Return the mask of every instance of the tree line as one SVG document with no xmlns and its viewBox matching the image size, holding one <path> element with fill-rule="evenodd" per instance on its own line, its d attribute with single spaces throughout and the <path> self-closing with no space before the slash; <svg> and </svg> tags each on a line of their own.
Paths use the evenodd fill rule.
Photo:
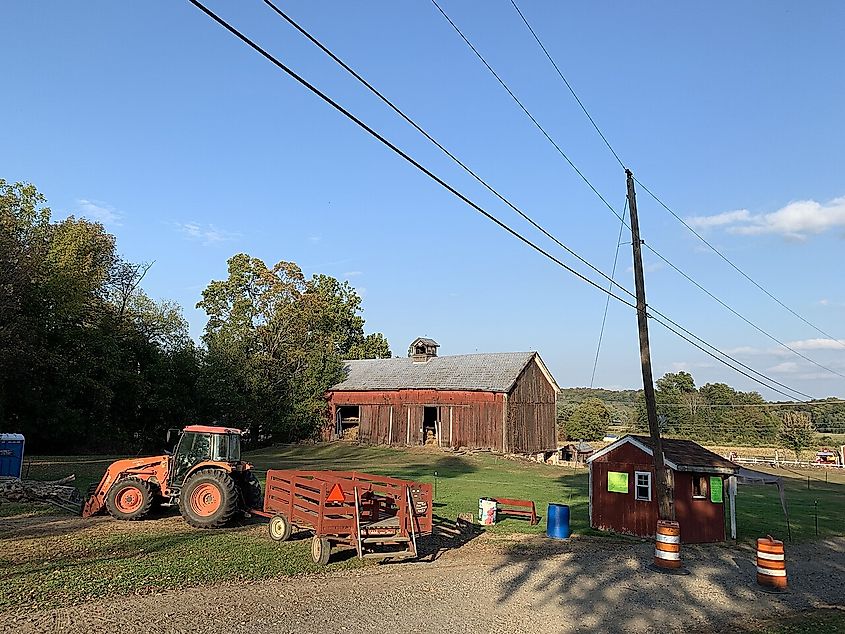
<svg viewBox="0 0 845 634">
<path fill-rule="evenodd" d="M 816 400 L 796 407 L 794 403 L 768 402 L 757 392 L 742 392 L 724 383 L 710 383 L 697 387 L 691 373 L 681 372 L 664 374 L 655 384 L 658 419 L 661 432 L 667 436 L 692 439 L 702 443 L 757 446 L 781 446 L 798 453 L 816 444 L 836 444 L 831 435 L 845 433 L 845 404 L 837 399 Z M 648 433 L 648 424 L 642 390 L 609 391 L 584 388 L 563 389 L 558 405 L 558 419 L 559 431 L 563 437 L 576 440 L 594 440 L 602 438 L 608 431 L 619 432 Z"/>
<path fill-rule="evenodd" d="M 295 263 L 282 261 L 271 267 L 244 253 L 229 258 L 227 278 L 210 282 L 197 304 L 209 316 L 201 343 L 192 341 L 181 307 L 172 301 L 156 301 L 145 293 L 141 284 L 151 264 L 128 262 L 119 255 L 115 237 L 99 223 L 71 216 L 56 222 L 42 194 L 32 184 L 0 182 L 0 431 L 24 433 L 31 451 L 43 453 L 96 452 L 135 453 L 162 449 L 167 429 L 199 422 L 224 424 L 249 430 L 249 442 L 293 441 L 313 437 L 325 419 L 324 391 L 342 378 L 342 359 L 390 357 L 389 343 L 381 333 L 365 334 L 360 297 L 350 284 L 322 274 L 306 277 Z"/>
</svg>

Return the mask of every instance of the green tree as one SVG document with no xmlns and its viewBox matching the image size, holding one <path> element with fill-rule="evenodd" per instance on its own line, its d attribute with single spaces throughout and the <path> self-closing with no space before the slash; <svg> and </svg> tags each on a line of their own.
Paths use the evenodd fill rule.
<svg viewBox="0 0 845 634">
<path fill-rule="evenodd" d="M 187 334 L 187 327 L 176 304 L 153 302 L 139 287 L 147 266 L 124 262 L 117 253 L 115 238 L 98 223 L 72 217 L 54 223 L 43 196 L 30 184 L 0 182 L 0 428 L 26 433 L 29 448 L 36 451 L 124 451 L 139 448 L 148 442 L 145 430 L 180 424 L 194 408 L 193 394 L 197 376 L 196 351 Z M 164 397 L 176 387 L 187 389 L 179 393 L 180 405 Z"/>
<path fill-rule="evenodd" d="M 197 306 L 204 309 L 209 317 L 203 338 L 208 351 L 202 374 L 202 390 L 210 407 L 223 422 L 249 427 L 253 440 L 296 440 L 312 436 L 324 422 L 327 408 L 324 396 L 328 388 L 342 378 L 342 359 L 357 356 L 390 356 L 388 343 L 381 334 L 365 336 L 360 298 L 350 284 L 325 275 L 316 275 L 307 280 L 296 264 L 282 261 L 270 269 L 259 259 L 238 253 L 228 260 L 228 279 L 210 282 Z"/>
<path fill-rule="evenodd" d="M 576 407 L 566 423 L 566 435 L 569 440 L 595 440 L 603 438 L 611 422 L 611 415 L 606 405 L 599 398 L 588 398 Z"/>
<path fill-rule="evenodd" d="M 783 447 L 794 452 L 796 460 L 800 460 L 802 452 L 811 446 L 815 437 L 815 430 L 813 426 L 810 414 L 806 412 L 789 412 L 784 414 L 781 427 L 778 434 L 778 437 Z"/>
<path fill-rule="evenodd" d="M 372 333 L 365 336 L 362 342 L 353 344 L 350 348 L 348 354 L 344 357 L 347 359 L 366 359 L 391 358 L 391 352 L 388 341 L 382 333 Z"/>
</svg>

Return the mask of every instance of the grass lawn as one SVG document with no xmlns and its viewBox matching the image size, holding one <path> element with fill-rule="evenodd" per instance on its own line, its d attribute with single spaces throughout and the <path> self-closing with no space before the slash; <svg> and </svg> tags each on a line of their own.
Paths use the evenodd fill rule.
<svg viewBox="0 0 845 634">
<path fill-rule="evenodd" d="M 755 469 L 784 477 L 789 523 L 793 541 L 805 541 L 845 534 L 845 474 L 837 470 L 812 469 L 800 471 L 759 467 Z M 737 539 L 750 541 L 769 534 L 787 542 L 789 532 L 775 485 L 759 485 L 747 486 L 739 485 L 737 497 Z M 818 537 L 816 533 L 816 516 L 818 516 Z"/>
<path fill-rule="evenodd" d="M 68 605 L 99 596 L 150 592 L 160 589 L 217 582 L 261 579 L 315 572 L 323 569 L 311 563 L 307 539 L 278 544 L 268 538 L 264 523 L 248 523 L 243 526 L 213 531 L 194 530 L 171 512 L 140 522 L 119 522 L 105 516 L 82 521 L 58 509 L 38 505 L 0 504 L 0 533 L 10 533 L 0 538 L 0 611 L 15 607 Z M 459 512 L 477 512 L 478 497 L 495 495 L 533 499 L 542 517 L 549 501 L 567 502 L 573 505 L 573 529 L 583 532 L 587 529 L 586 473 L 530 463 L 518 462 L 483 454 L 460 456 L 432 450 L 405 451 L 381 447 L 360 447 L 338 444 L 271 448 L 248 454 L 261 480 L 267 467 L 358 470 L 432 482 L 437 471 L 436 515 L 453 520 Z M 75 472 L 80 491 L 99 480 L 112 457 L 33 457 L 28 463 L 28 478 L 49 481 Z M 508 518 L 491 531 L 542 533 L 546 525 L 532 527 L 525 521 Z M 363 565 L 349 553 L 333 556 L 331 569 Z"/>
<path fill-rule="evenodd" d="M 263 523 L 250 523 L 229 529 L 206 531 L 192 529 L 172 512 L 141 522 L 119 522 L 104 516 L 85 521 L 47 506 L 0 504 L 0 611 L 15 607 L 65 605 L 104 595 L 141 593 L 182 586 L 229 581 L 264 579 L 319 571 L 310 560 L 307 539 L 279 544 L 270 540 Z M 569 503 L 574 533 L 588 534 L 587 471 L 516 461 L 484 453 L 463 455 L 430 450 L 405 450 L 334 443 L 311 446 L 272 447 L 247 454 L 262 480 L 267 467 L 358 470 L 434 483 L 436 478 L 435 514 L 453 521 L 459 512 L 477 512 L 478 497 L 492 496 L 532 499 L 543 520 L 533 528 L 525 520 L 505 519 L 489 530 L 494 533 L 543 533 L 548 502 Z M 828 483 L 812 480 L 809 492 L 806 488 L 806 475 L 789 478 L 786 491 L 791 513 L 793 539 L 814 539 L 814 517 L 807 511 L 818 498 L 820 536 L 842 534 L 845 523 L 845 476 Z M 767 533 L 785 537 L 776 487 L 741 487 L 738 498 L 739 539 L 750 540 Z M 81 491 L 99 479 L 112 457 L 36 457 L 28 460 L 28 478 L 48 480 L 75 473 Z M 329 566 L 334 569 L 360 566 L 359 560 L 338 554 Z M 824 478 L 824 473 L 812 472 L 811 476 Z"/>
<path fill-rule="evenodd" d="M 769 625 L 760 630 L 754 630 L 763 634 L 815 634 L 819 633 L 832 634 L 840 634 L 845 633 L 845 611 L 830 609 L 822 609 L 810 612 L 802 613 L 781 621 L 777 624 Z"/>
</svg>

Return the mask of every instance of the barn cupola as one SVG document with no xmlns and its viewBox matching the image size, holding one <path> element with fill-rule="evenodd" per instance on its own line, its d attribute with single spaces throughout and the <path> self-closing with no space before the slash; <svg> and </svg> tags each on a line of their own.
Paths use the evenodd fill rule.
<svg viewBox="0 0 845 634">
<path fill-rule="evenodd" d="M 412 358 L 413 363 L 424 363 L 437 356 L 438 343 L 432 339 L 420 337 L 414 340 L 409 347 L 408 356 Z"/>
</svg>

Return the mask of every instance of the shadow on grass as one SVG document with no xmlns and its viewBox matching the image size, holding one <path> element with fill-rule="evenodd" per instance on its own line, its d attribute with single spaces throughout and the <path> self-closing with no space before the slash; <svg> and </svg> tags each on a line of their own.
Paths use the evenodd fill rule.
<svg viewBox="0 0 845 634">
<path fill-rule="evenodd" d="M 123 536 L 119 543 L 111 547 L 108 555 L 104 554 L 93 549 L 96 554 L 80 557 L 62 557 L 41 562 L 36 565 L 26 564 L 9 564 L 5 562 L 2 567 L 19 569 L 14 572 L 2 575 L 6 581 L 16 578 L 44 572 L 49 572 L 59 569 L 64 571 L 79 568 L 86 568 L 96 563 L 116 562 L 139 558 L 144 558 L 157 553 L 174 549 L 196 542 L 202 536 L 191 532 L 164 535 L 153 535 L 141 534 L 129 536 Z M 100 548 L 104 548 L 105 544 L 99 544 Z"/>
</svg>

